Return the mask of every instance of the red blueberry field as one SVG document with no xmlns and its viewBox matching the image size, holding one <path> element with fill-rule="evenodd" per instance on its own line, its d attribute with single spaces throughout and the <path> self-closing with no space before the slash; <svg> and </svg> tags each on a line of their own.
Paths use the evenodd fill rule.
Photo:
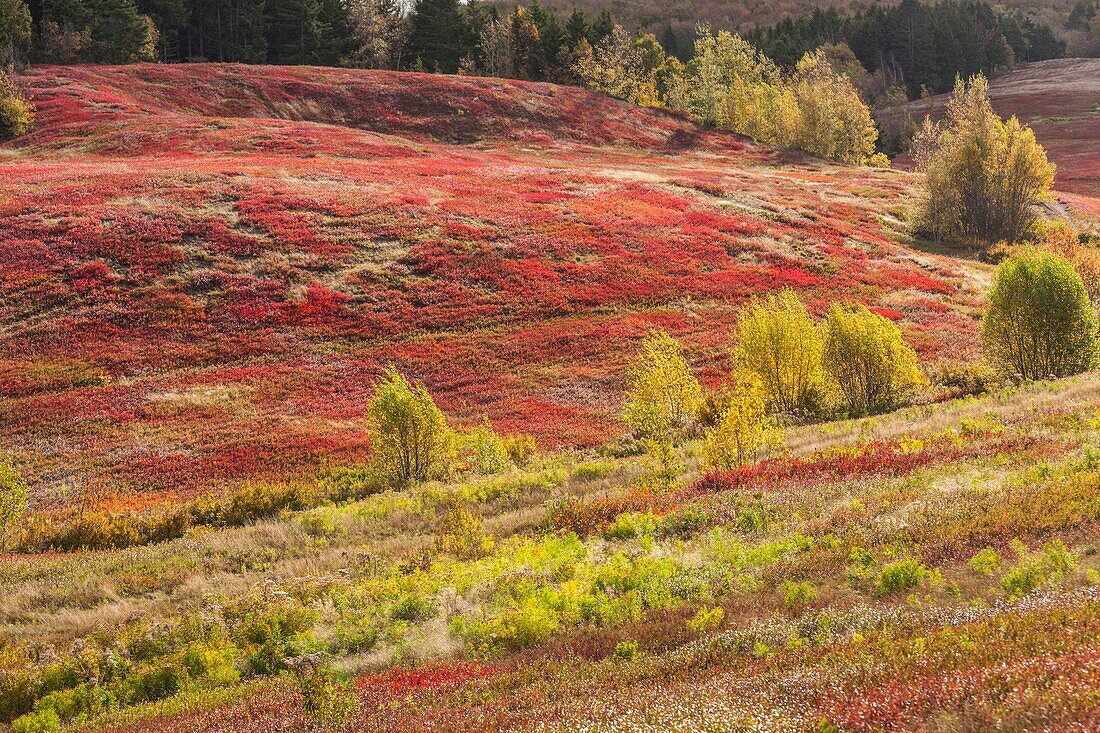
<svg viewBox="0 0 1100 733">
<path fill-rule="evenodd" d="M 825 163 L 571 87 L 491 79 L 305 67 L 142 65 L 34 67 L 18 79 L 38 111 L 32 132 L 0 147 L 0 453 L 27 483 L 27 510 L 0 549 L 0 732 L 81 731 L 680 732 L 1100 731 L 1100 372 L 1030 384 L 1000 383 L 981 367 L 980 320 L 995 268 L 982 254 L 914 239 L 907 225 L 921 190 L 919 173 Z M 747 303 L 790 287 L 818 322 L 835 302 L 859 302 L 898 327 L 932 382 L 900 409 L 869 417 L 783 421 L 746 465 L 716 467 L 702 427 L 662 449 L 633 438 L 623 420 L 628 371 L 647 335 L 660 328 L 683 345 L 688 368 L 715 401 L 731 383 L 733 331 Z M 454 471 L 409 485 L 379 484 L 368 408 L 389 366 L 425 387 L 460 440 Z M 994 89 L 994 104 L 1019 104 L 1060 169 L 1048 215 L 1085 223 L 1100 211 L 1086 90 L 1037 114 L 1023 91 L 1005 96 Z M 1072 84 L 1054 65 L 1016 72 Z"/>
</svg>

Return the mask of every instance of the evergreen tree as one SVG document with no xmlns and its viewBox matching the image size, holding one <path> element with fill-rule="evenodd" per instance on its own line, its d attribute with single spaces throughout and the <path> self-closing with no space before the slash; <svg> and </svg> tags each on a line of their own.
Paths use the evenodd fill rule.
<svg viewBox="0 0 1100 733">
<path fill-rule="evenodd" d="M 0 69 L 5 69 L 13 66 L 25 56 L 30 47 L 32 36 L 32 24 L 30 12 L 24 0 L 0 0 Z"/>
<path fill-rule="evenodd" d="M 610 38 L 615 29 L 615 24 L 609 12 L 605 7 L 592 24 L 590 28 L 590 34 L 588 39 L 592 46 L 596 46 Z"/>
<path fill-rule="evenodd" d="M 413 65 L 426 70 L 447 73 L 456 73 L 460 63 L 474 46 L 474 40 L 467 17 L 457 0 L 417 0 L 411 21 L 411 29 L 407 45 L 407 54 Z"/>
<path fill-rule="evenodd" d="M 591 31 L 590 26 L 583 11 L 575 7 L 565 25 L 564 33 L 566 42 L 571 49 L 576 48 L 582 39 L 589 40 Z"/>
</svg>

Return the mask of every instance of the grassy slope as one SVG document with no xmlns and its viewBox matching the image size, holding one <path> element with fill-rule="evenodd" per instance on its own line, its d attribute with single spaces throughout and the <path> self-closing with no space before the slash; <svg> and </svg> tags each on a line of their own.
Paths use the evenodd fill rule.
<svg viewBox="0 0 1100 733">
<path fill-rule="evenodd" d="M 10 560 L 0 576 L 8 590 L 0 604 L 7 638 L 63 650 L 98 629 L 137 648 L 142 639 L 164 639 L 153 650 L 190 627 L 180 620 L 198 614 L 216 635 L 241 633 L 240 609 L 305 608 L 316 614 L 315 632 L 299 643 L 340 646 L 332 629 L 376 628 L 376 646 L 339 662 L 356 673 L 362 708 L 352 729 L 390 731 L 570 730 L 725 730 L 736 720 L 752 731 L 812 730 L 823 716 L 849 731 L 938 730 L 949 719 L 958 731 L 988 730 L 998 721 L 1014 730 L 1090 730 L 1100 709 L 1100 648 L 1095 644 L 1100 596 L 1085 574 L 1096 568 L 1099 468 L 1083 458 L 1082 447 L 1100 440 L 1100 377 L 1090 376 L 865 420 L 799 428 L 787 437 L 793 455 L 724 481 L 699 483 L 697 445 L 685 445 L 684 489 L 664 510 L 668 517 L 701 516 L 693 530 L 618 540 L 583 534 L 578 555 L 538 529 L 561 527 L 561 515 L 546 517 L 546 499 L 573 495 L 581 508 L 631 494 L 639 459 L 594 460 L 585 455 L 551 456 L 522 471 L 296 514 L 241 529 L 208 531 L 183 540 L 120 552 Z M 231 695 L 199 686 L 167 704 L 97 721 L 89 729 L 120 721 L 134 731 L 305 730 L 294 686 L 285 679 L 246 687 Z M 445 623 L 450 617 L 493 618 L 509 612 L 512 594 L 565 592 L 589 592 L 601 610 L 638 608 L 593 624 L 563 612 L 557 632 L 538 646 L 473 660 Z M 438 508 L 452 496 L 469 496 L 497 539 L 497 553 L 483 561 L 415 560 L 431 544 Z M 1010 601 L 1001 585 L 1017 562 L 1008 546 L 1015 537 L 1034 549 L 1057 537 L 1080 558 L 1065 577 L 1044 579 L 1037 594 Z M 917 558 L 937 573 L 915 587 L 884 595 L 875 588 L 881 569 L 897 558 Z M 393 621 L 395 604 L 408 592 L 436 599 L 435 611 L 411 625 Z M 691 632 L 685 624 L 703 606 L 724 608 L 725 620 L 709 631 Z M 818 596 L 806 605 L 784 605 L 782 582 L 810 583 Z M 1001 566 L 987 576 L 966 563 L 982 547 L 996 548 Z M 632 662 L 613 662 L 609 654 L 622 640 L 638 640 L 641 654 Z M 853 547 L 869 549 L 875 560 L 862 571 L 851 561 Z M 674 571 L 651 587 L 642 582 L 665 563 Z"/>
<path fill-rule="evenodd" d="M 795 286 L 817 309 L 838 298 L 859 298 L 895 319 L 929 360 L 972 354 L 980 268 L 896 245 L 891 230 L 908 205 L 908 174 L 839 167 L 759 148 L 655 111 L 637 110 L 583 91 L 540 84 L 328 69 L 139 65 L 127 67 L 39 67 L 23 80 L 39 110 L 39 128 L 18 144 L 0 148 L 0 441 L 32 483 L 32 503 L 40 508 L 70 504 L 86 489 L 137 505 L 256 478 L 310 475 L 321 463 L 359 461 L 368 449 L 360 420 L 371 381 L 387 361 L 424 380 L 453 419 L 472 421 L 486 413 L 501 431 L 533 431 L 545 446 L 594 445 L 617 433 L 622 360 L 647 328 L 660 324 L 687 342 L 701 375 L 714 382 L 725 370 L 728 325 L 747 296 L 783 285 Z"/>
</svg>

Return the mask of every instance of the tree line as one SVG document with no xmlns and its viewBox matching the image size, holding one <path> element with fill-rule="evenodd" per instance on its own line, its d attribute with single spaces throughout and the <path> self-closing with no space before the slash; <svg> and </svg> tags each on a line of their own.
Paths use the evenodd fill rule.
<svg viewBox="0 0 1100 733">
<path fill-rule="evenodd" d="M 1067 48 L 1050 27 L 1036 22 L 1018 11 L 998 10 L 983 0 L 941 0 L 933 4 L 912 0 L 904 0 L 896 5 L 863 5 L 846 14 L 836 8 L 818 9 L 796 19 L 788 17 L 774 26 L 757 29 L 745 37 L 779 65 L 792 67 L 804 54 L 826 44 L 847 44 L 863 66 L 877 77 L 876 82 L 883 89 L 903 85 L 912 100 L 923 92 L 940 93 L 951 90 L 957 76 L 989 75 L 1013 63 L 1038 61 L 1061 56 Z"/>
<path fill-rule="evenodd" d="M 122 63 L 139 60 L 306 64 L 488 74 L 576 84 L 576 58 L 610 37 L 616 23 L 607 9 L 592 18 L 577 8 L 567 17 L 559 17 L 537 2 L 508 11 L 480 0 L 417 0 L 410 6 L 407 0 L 0 0 L 0 53 L 9 64 L 18 56 L 47 63 Z M 883 88 L 903 85 L 911 98 L 923 90 L 949 91 L 957 75 L 988 74 L 1015 61 L 1031 61 L 1056 57 L 1066 49 L 1050 29 L 1016 12 L 997 10 L 983 0 L 942 0 L 934 4 L 905 0 L 896 6 L 858 5 L 851 11 L 821 10 L 752 32 L 745 38 L 781 68 L 792 70 L 805 55 L 826 44 L 848 44 L 864 68 L 882 77 Z M 684 62 L 693 52 L 671 33 L 652 44 Z"/>
</svg>

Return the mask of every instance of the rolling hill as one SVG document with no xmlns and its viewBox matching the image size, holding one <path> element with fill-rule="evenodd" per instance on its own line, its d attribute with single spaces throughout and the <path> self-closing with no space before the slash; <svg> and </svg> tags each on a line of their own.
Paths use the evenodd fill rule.
<svg viewBox="0 0 1100 733">
<path fill-rule="evenodd" d="M 364 457 L 367 446 L 361 420 L 370 383 L 387 362 L 424 381 L 450 416 L 472 423 L 486 414 L 500 430 L 533 432 L 545 447 L 597 445 L 618 432 L 622 360 L 646 329 L 659 324 L 689 342 L 693 360 L 712 382 L 725 369 L 726 329 L 745 298 L 783 285 L 797 287 L 819 310 L 836 297 L 856 297 L 897 320 L 927 359 L 953 360 L 971 354 L 981 269 L 897 245 L 892 234 L 908 205 L 908 174 L 833 166 L 704 130 L 668 113 L 635 109 L 584 91 L 541 84 L 332 69 L 137 65 L 124 67 L 38 67 L 24 80 L 39 111 L 38 130 L 3 151 L 0 161 L 1 240 L 0 439 L 30 479 L 35 507 L 64 506 L 94 488 L 142 501 L 226 486 L 253 478 L 291 476 Z"/>
<path fill-rule="evenodd" d="M 660 733 L 671 730 L 821 733 L 894 731 L 1096 731 L 1100 711 L 1100 373 L 1035 384 L 946 389 L 890 414 L 790 426 L 762 460 L 725 471 L 707 469 L 697 435 L 675 446 L 671 481 L 654 485 L 652 456 L 621 436 L 624 372 L 645 333 L 661 326 L 685 344 L 693 372 L 711 386 L 728 379 L 731 324 L 751 297 L 790 285 L 818 316 L 833 302 L 857 299 L 898 324 L 928 367 L 976 360 L 978 321 L 993 268 L 973 255 L 910 240 L 903 223 L 919 182 L 911 172 L 836 165 L 766 147 L 577 89 L 523 82 L 335 69 L 212 65 L 35 68 L 21 78 L 39 110 L 36 130 L 0 148 L 0 448 L 29 483 L 30 511 L 20 520 L 19 537 L 54 538 L 0 553 L 0 730 L 243 733 L 266 731 Z M 375 381 L 389 363 L 425 383 L 452 424 L 535 434 L 538 452 L 400 489 L 371 480 L 364 410 Z M 1086 147 L 1050 144 L 1073 206 L 1087 207 L 1092 192 Z M 1041 135 L 1088 140 L 1088 111 L 1065 102 L 1067 125 L 1035 117 Z M 996 103 L 1034 104 L 1050 93 L 1025 77 Z"/>
</svg>

